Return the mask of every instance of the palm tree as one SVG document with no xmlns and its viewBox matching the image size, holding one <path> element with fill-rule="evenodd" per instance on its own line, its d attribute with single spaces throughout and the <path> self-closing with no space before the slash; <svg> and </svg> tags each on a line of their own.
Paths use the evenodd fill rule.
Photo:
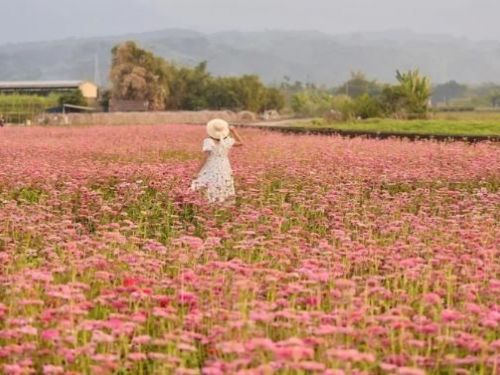
<svg viewBox="0 0 500 375">
<path fill-rule="evenodd" d="M 431 94 L 431 86 L 429 77 L 421 76 L 418 69 L 412 70 L 402 73 L 398 69 L 396 76 L 399 83 L 399 87 L 405 98 L 405 105 L 410 115 L 416 115 L 418 116 L 423 115 L 427 112 L 428 104 Z"/>
</svg>

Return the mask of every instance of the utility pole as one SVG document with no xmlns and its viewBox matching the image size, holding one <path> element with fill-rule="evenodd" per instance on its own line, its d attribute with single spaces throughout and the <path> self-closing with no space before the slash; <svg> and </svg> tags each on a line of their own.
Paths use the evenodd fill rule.
<svg viewBox="0 0 500 375">
<path fill-rule="evenodd" d="M 100 84 L 100 77 L 99 64 L 98 57 L 97 53 L 95 53 L 94 58 L 94 80 L 95 84 L 99 86 Z"/>
</svg>

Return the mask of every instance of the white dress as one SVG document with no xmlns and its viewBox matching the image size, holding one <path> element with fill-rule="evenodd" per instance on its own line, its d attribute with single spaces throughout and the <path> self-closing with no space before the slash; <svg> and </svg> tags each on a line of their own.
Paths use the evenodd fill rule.
<svg viewBox="0 0 500 375">
<path fill-rule="evenodd" d="M 191 183 L 191 189 L 195 190 L 206 189 L 206 193 L 207 197 L 210 202 L 224 202 L 226 199 L 235 195 L 234 181 L 233 177 L 232 170 L 228 156 L 230 150 L 236 141 L 233 138 L 229 137 L 217 142 L 210 138 L 204 139 L 202 151 L 210 153 L 205 164 L 200 171 L 198 177 Z"/>
</svg>

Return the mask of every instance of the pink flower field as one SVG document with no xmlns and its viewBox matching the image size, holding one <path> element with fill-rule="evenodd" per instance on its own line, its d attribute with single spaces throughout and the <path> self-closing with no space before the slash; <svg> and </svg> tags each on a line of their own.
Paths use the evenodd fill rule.
<svg viewBox="0 0 500 375">
<path fill-rule="evenodd" d="M 210 206 L 187 189 L 201 158 L 202 126 L 125 126 L 65 128 L 5 128 L 0 130 L 0 373 L 9 374 L 394 374 L 500 374 L 500 230 L 500 154 L 498 144 L 478 144 L 368 140 L 286 135 L 250 130 L 242 131 L 247 145 L 231 153 L 238 195 L 234 206 Z"/>
</svg>

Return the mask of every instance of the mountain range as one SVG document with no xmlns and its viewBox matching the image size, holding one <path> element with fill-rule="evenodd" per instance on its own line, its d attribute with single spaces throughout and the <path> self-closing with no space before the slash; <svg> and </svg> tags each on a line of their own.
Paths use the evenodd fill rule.
<svg viewBox="0 0 500 375">
<path fill-rule="evenodd" d="M 314 31 L 282 31 L 270 30 L 259 32 L 228 31 L 210 34 L 188 30 L 168 29 L 161 31 L 127 35 L 0 45 L 0 81 L 23 80 L 61 80 L 86 79 L 107 85 L 112 46 L 126 40 L 134 40 L 141 46 L 173 62 L 192 66 L 202 61 L 207 61 L 209 71 L 215 75 L 228 76 L 246 74 L 258 74 L 266 83 L 275 84 L 285 80 L 306 82 L 329 86 L 336 86 L 348 79 L 352 71 L 363 71 L 369 78 L 384 82 L 394 82 L 395 71 L 419 68 L 423 74 L 430 76 L 433 83 L 441 83 L 451 80 L 467 83 L 500 82 L 500 41 L 476 41 L 444 35 L 417 34 L 407 30 L 397 30 L 339 35 L 331 35 Z"/>
</svg>

